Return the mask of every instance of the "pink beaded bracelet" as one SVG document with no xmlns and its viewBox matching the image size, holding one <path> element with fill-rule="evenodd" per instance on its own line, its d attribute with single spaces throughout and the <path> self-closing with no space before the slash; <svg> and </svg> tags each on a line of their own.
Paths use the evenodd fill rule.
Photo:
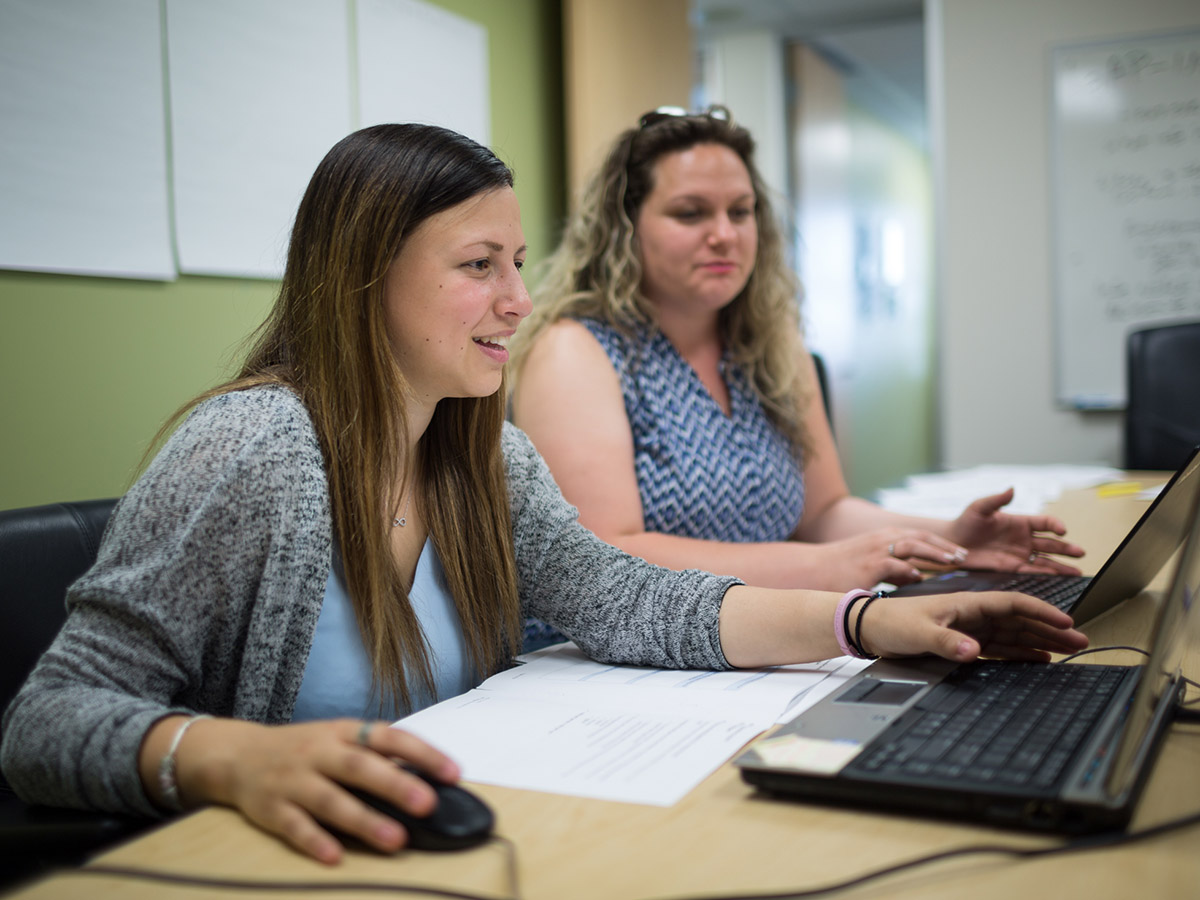
<svg viewBox="0 0 1200 900">
<path fill-rule="evenodd" d="M 862 659 L 866 657 L 857 650 L 849 638 L 848 622 L 851 605 L 857 600 L 863 598 L 871 598 L 875 596 L 873 592 L 860 589 L 848 591 L 840 600 L 835 611 L 835 634 L 838 644 L 844 655 Z"/>
</svg>

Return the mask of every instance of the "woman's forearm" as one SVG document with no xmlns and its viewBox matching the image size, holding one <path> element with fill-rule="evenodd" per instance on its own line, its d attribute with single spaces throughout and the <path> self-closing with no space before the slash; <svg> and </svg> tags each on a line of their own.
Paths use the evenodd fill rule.
<svg viewBox="0 0 1200 900">
<path fill-rule="evenodd" d="M 677 570 L 694 569 L 735 576 L 749 584 L 761 587 L 788 589 L 800 586 L 837 590 L 845 581 L 845 573 L 834 570 L 827 555 L 817 546 L 797 541 L 753 542 L 729 542 L 692 538 L 653 532 L 642 532 L 635 534 L 605 537 L 608 542 L 633 555 L 638 556 L 658 565 Z"/>
</svg>

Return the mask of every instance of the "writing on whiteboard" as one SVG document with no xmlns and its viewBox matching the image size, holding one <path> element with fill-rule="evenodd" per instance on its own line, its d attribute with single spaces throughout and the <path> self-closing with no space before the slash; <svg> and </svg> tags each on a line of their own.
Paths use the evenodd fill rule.
<svg viewBox="0 0 1200 900">
<path fill-rule="evenodd" d="M 1121 406 L 1124 399 L 1124 346 L 1129 331 L 1168 320 L 1200 317 L 1200 32 L 1185 32 L 1060 47 L 1053 50 L 1053 195 L 1055 218 L 1055 292 L 1059 399 L 1076 406 Z"/>
</svg>

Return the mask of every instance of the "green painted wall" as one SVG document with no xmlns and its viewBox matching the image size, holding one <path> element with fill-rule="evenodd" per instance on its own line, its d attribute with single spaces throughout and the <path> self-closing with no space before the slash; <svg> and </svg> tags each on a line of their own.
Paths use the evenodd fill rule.
<svg viewBox="0 0 1200 900">
<path fill-rule="evenodd" d="M 127 488 L 142 455 L 162 421 L 193 395 L 225 378 L 237 365 L 244 340 L 266 314 L 276 289 L 275 282 L 190 276 L 171 283 L 0 271 L 0 508 L 119 495 Z M 515 169 L 531 263 L 553 250 L 564 209 L 561 68 L 561 22 L 557 0 L 434 0 L 437 4 L 488 28 L 493 147 Z"/>
</svg>

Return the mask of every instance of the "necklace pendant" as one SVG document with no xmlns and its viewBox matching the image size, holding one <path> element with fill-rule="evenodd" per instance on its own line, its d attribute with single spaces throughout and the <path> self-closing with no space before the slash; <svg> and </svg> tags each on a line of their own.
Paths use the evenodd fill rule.
<svg viewBox="0 0 1200 900">
<path fill-rule="evenodd" d="M 407 523 L 406 517 L 400 517 L 392 519 L 392 527 L 406 527 Z"/>
</svg>

